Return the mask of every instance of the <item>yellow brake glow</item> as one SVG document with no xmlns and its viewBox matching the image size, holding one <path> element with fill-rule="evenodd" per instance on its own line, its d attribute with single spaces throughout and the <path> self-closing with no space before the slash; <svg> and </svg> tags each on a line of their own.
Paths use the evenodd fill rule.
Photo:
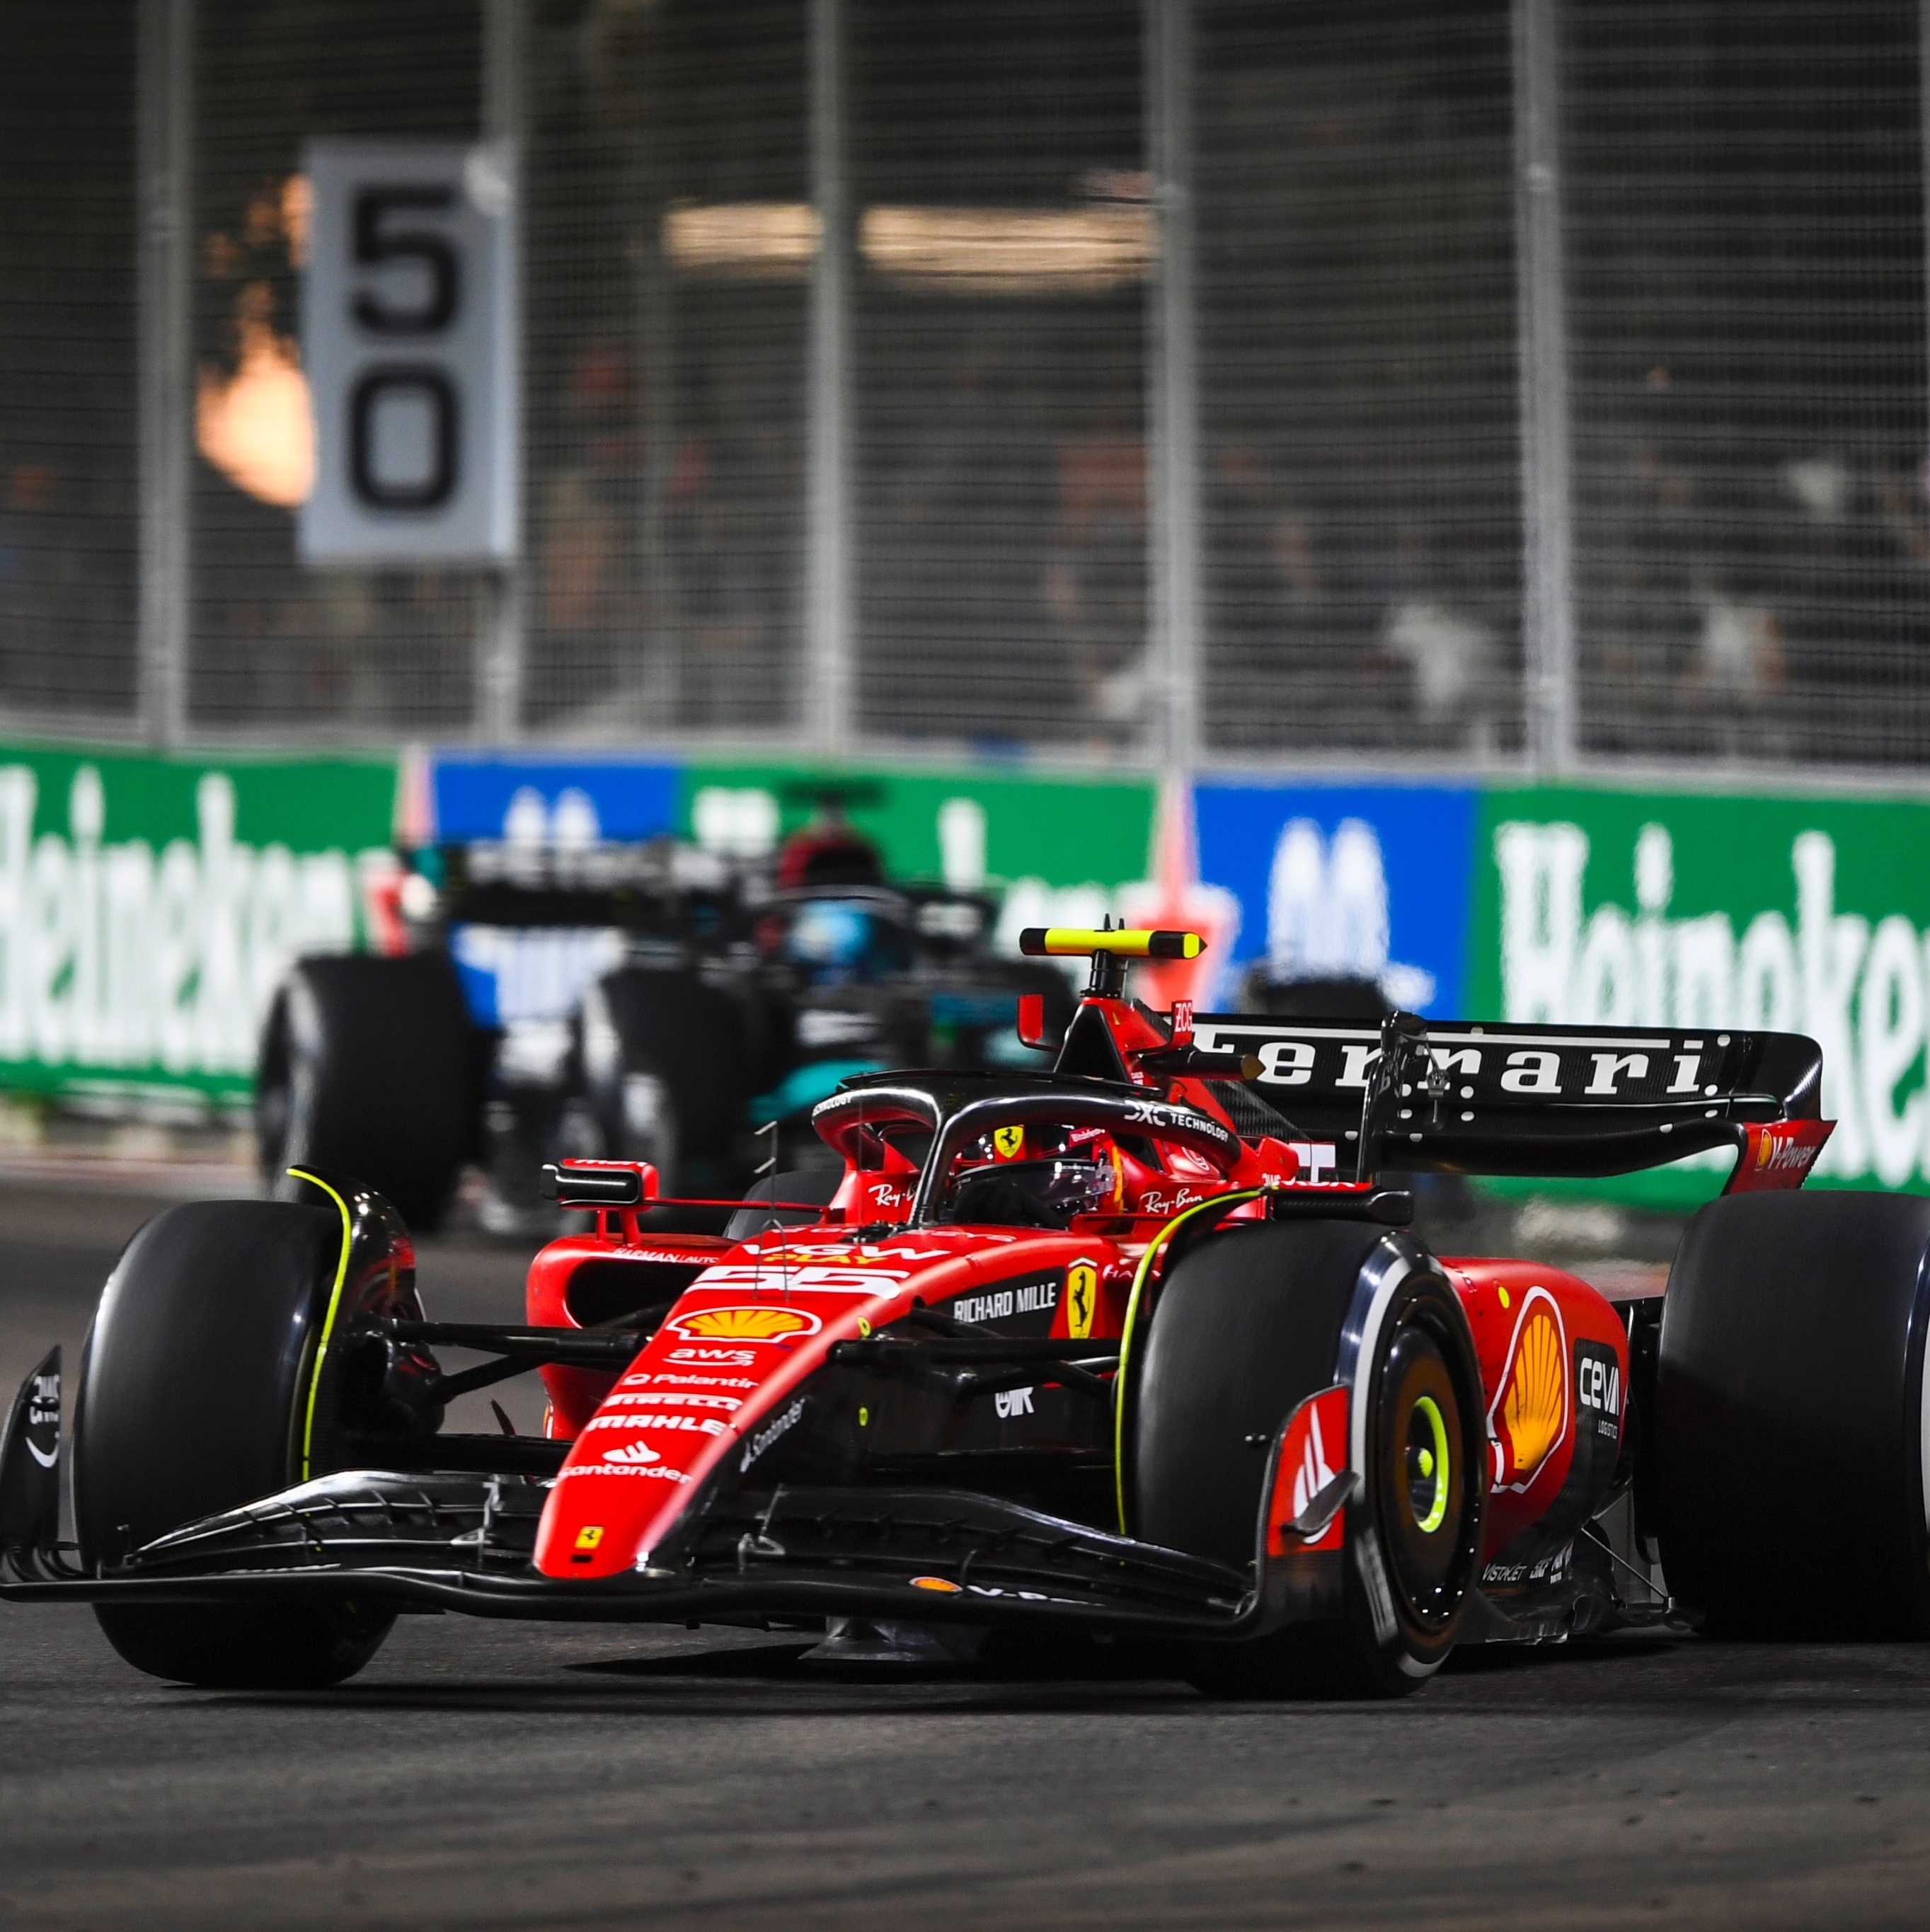
<svg viewBox="0 0 1930 1932">
<path fill-rule="evenodd" d="M 343 1291 L 350 1250 L 351 1217 L 345 1202 L 337 1191 L 311 1172 L 291 1168 L 287 1171 L 292 1178 L 308 1181 L 329 1196 L 337 1206 L 342 1222 L 342 1239 L 337 1268 L 311 1378 L 304 1422 L 300 1476 L 304 1482 L 310 1480 L 313 1430 L 320 1378 Z"/>
</svg>

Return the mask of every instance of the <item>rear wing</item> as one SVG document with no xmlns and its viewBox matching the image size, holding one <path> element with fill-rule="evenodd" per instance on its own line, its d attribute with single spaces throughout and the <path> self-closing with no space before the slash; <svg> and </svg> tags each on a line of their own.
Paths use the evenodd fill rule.
<svg viewBox="0 0 1930 1932">
<path fill-rule="evenodd" d="M 1334 1144 L 1341 1166 L 1364 1179 L 1380 1168 L 1553 1177 L 1601 1177 L 1654 1166 L 1716 1147 L 1735 1147 L 1743 1156 L 1731 1186 L 1746 1186 L 1745 1168 L 1763 1171 L 1757 1185 L 1798 1185 L 1828 1133 L 1820 1119 L 1822 1051 L 1809 1037 L 1780 1033 L 1430 1022 L 1400 1012 L 1381 1026 L 1229 1014 L 1196 1016 L 1193 1043 L 1201 1052 L 1251 1057 L 1259 1069 L 1247 1084 L 1307 1139 Z"/>
</svg>

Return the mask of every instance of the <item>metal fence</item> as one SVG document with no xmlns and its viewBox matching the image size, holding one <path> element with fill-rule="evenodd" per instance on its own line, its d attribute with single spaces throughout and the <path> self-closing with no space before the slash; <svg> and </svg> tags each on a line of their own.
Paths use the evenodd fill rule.
<svg viewBox="0 0 1930 1932">
<path fill-rule="evenodd" d="M 134 283 L 135 51 L 131 8 L 107 0 L 72 0 L 72 4 L 19 9 L 0 31 L 8 57 L 0 60 L 0 707 L 59 724 L 132 717 L 136 704 L 136 320 Z"/>
<path fill-rule="evenodd" d="M 806 404 L 811 273 L 806 12 L 791 0 L 713 0 L 711 4 L 622 8 L 542 0 L 527 28 L 528 565 L 524 602 L 527 730 L 570 739 L 665 738 L 697 730 L 794 729 L 802 712 Z"/>
<path fill-rule="evenodd" d="M 1595 0 L 1568 13 L 1562 66 L 1574 442 L 1574 588 L 1583 744 L 1598 754 L 1920 764 L 1930 754 L 1930 532 L 1919 8 L 1890 0 L 1758 0 L 1747 7 Z"/>
<path fill-rule="evenodd" d="M 1640 760 L 1866 768 L 1930 764 L 1930 472 L 1920 7 L 1900 0 L 75 0 L 8 22 L 0 153 L 0 694 L 10 724 L 181 740 L 479 735 L 566 742 L 742 740 L 835 752 L 971 747 L 1137 762 L 1414 762 L 1556 770 Z M 307 137 L 515 135 L 524 154 L 526 540 L 515 571 L 307 572 L 296 560 L 288 424 L 305 407 L 297 329 Z"/>
<path fill-rule="evenodd" d="M 191 220 L 194 251 L 191 326 L 195 460 L 187 506 L 190 562 L 183 727 L 258 737 L 320 730 L 353 737 L 464 730 L 474 711 L 476 644 L 490 610 L 489 588 L 468 572 L 304 570 L 296 560 L 293 512 L 306 488 L 302 436 L 288 434 L 285 416 L 305 410 L 299 357 L 299 278 L 306 209 L 299 177 L 302 146 L 311 136 L 344 134 L 476 137 L 482 109 L 480 22 L 474 7 L 376 0 L 199 0 L 195 11 Z"/>
</svg>

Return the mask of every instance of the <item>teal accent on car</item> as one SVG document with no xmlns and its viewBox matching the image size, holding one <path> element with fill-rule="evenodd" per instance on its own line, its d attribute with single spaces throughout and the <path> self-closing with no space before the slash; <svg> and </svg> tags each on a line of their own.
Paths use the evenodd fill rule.
<svg viewBox="0 0 1930 1932">
<path fill-rule="evenodd" d="M 833 1094 L 845 1078 L 885 1070 L 884 1064 L 872 1059 L 837 1059 L 812 1062 L 795 1069 L 768 1093 L 753 1097 L 747 1104 L 748 1117 L 755 1126 L 786 1118 L 808 1109 Z"/>
</svg>

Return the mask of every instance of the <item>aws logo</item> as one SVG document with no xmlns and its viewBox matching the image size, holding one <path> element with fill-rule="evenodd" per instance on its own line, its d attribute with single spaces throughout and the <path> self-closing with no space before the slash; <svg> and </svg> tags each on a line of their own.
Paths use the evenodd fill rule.
<svg viewBox="0 0 1930 1932">
<path fill-rule="evenodd" d="M 1559 1305 L 1545 1288 L 1535 1286 L 1525 1296 L 1511 1342 L 1508 1360 L 1487 1420 L 1493 1462 L 1492 1487 L 1518 1492 L 1532 1484 L 1566 1432 L 1570 1401 L 1565 1337 Z"/>
<path fill-rule="evenodd" d="M 818 1317 L 806 1310 L 781 1306 L 754 1306 L 705 1309 L 673 1318 L 665 1325 L 677 1335 L 692 1341 L 725 1340 L 758 1344 L 772 1343 L 818 1332 L 823 1324 Z"/>
</svg>

